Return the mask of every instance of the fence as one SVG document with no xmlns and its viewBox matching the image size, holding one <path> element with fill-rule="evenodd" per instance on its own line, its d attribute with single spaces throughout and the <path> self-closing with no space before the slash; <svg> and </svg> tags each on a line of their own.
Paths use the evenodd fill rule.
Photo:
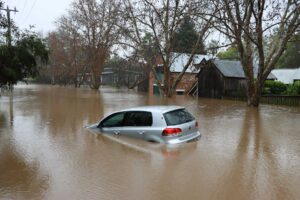
<svg viewBox="0 0 300 200">
<path fill-rule="evenodd" d="M 267 96 L 265 95 L 261 97 L 260 101 L 261 103 L 270 104 L 280 105 L 295 106 L 300 106 L 300 96 L 290 96 L 276 95 L 278 96 L 269 95 Z M 242 96 L 223 96 L 222 99 L 235 100 L 242 101 L 246 101 L 246 97 Z"/>
</svg>

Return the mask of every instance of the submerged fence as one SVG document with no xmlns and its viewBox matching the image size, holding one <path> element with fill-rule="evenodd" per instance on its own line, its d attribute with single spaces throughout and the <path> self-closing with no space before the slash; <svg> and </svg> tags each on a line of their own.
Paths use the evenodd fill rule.
<svg viewBox="0 0 300 200">
<path fill-rule="evenodd" d="M 279 95 L 275 96 L 273 95 L 269 95 L 267 96 L 265 95 L 261 97 L 260 101 L 261 103 L 270 104 L 280 105 L 295 106 L 300 106 L 300 96 L 287 96 Z M 246 97 L 242 96 L 223 96 L 222 99 L 232 100 L 245 101 L 247 100 Z"/>
</svg>

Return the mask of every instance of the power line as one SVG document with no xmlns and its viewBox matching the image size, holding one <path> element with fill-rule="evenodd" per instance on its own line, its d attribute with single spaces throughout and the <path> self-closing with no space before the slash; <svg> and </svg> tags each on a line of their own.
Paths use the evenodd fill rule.
<svg viewBox="0 0 300 200">
<path fill-rule="evenodd" d="M 35 5 L 35 4 L 37 0 L 35 0 L 30 9 L 28 14 L 27 15 L 24 19 L 23 23 L 25 23 L 27 19 L 31 13 L 32 10 Z"/>
<path fill-rule="evenodd" d="M 27 0 L 25 0 L 23 6 L 22 11 L 21 9 L 22 15 L 23 16 L 24 11 L 27 4 Z M 21 15 L 19 15 L 17 19 L 18 21 L 20 19 Z"/>
</svg>

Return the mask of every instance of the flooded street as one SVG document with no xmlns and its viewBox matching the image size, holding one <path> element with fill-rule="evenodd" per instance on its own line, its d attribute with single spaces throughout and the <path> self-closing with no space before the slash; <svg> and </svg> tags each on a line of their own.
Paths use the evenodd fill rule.
<svg viewBox="0 0 300 200">
<path fill-rule="evenodd" d="M 248 108 L 243 102 L 196 98 L 180 96 L 170 100 L 126 90 L 120 90 L 104 87 L 97 91 L 86 89 L 65 88 L 56 86 L 20 85 L 15 88 L 12 97 L 4 95 L 0 97 L 0 199 L 108 199 L 137 200 L 204 199 L 227 199 L 292 200 L 300 199 L 300 107 L 261 105 L 259 109 Z M 123 137 L 94 134 L 83 127 L 96 122 L 104 116 L 114 111 L 129 107 L 155 104 L 173 104 L 185 106 L 198 120 L 202 136 L 199 141 L 171 147 Z"/>
</svg>

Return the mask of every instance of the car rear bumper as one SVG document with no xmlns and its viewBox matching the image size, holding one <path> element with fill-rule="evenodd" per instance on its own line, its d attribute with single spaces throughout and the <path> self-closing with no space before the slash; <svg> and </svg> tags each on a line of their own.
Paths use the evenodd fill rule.
<svg viewBox="0 0 300 200">
<path fill-rule="evenodd" d="M 165 138 L 165 140 L 164 140 L 166 144 L 177 144 L 187 142 L 191 140 L 195 139 L 201 136 L 201 134 L 198 130 L 197 132 L 194 132 L 190 134 L 179 137 L 173 138 Z"/>
</svg>

